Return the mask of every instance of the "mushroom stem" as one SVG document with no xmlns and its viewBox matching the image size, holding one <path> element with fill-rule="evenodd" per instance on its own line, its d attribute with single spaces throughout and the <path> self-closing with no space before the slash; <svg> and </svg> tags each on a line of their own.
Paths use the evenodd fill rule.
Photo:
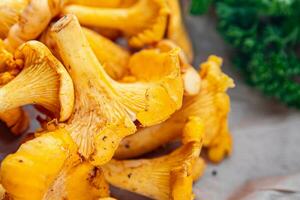
<svg viewBox="0 0 300 200">
<path fill-rule="evenodd" d="M 106 88 L 114 91 L 110 83 L 111 79 L 106 73 L 103 67 L 99 62 L 93 51 L 90 47 L 90 45 L 81 28 L 77 20 L 71 15 L 67 15 L 57 22 L 52 28 L 53 35 L 57 43 L 62 60 L 66 63 L 66 67 L 70 74 L 73 80 L 76 84 L 75 87 L 90 88 L 92 81 L 96 83 L 101 84 L 100 88 Z M 80 42 L 76 42 L 79 36 L 82 36 Z M 96 81 L 97 79 L 102 81 Z"/>
</svg>

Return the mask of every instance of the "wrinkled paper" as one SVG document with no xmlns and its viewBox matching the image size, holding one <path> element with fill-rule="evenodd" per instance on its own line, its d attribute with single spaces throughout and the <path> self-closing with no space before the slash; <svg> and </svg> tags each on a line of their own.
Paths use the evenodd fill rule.
<svg viewBox="0 0 300 200">
<path fill-rule="evenodd" d="M 267 178 L 251 181 L 244 186 L 238 191 L 234 195 L 233 197 L 229 198 L 229 200 L 300 200 L 300 173 L 298 174 L 288 176 L 274 177 Z"/>
</svg>

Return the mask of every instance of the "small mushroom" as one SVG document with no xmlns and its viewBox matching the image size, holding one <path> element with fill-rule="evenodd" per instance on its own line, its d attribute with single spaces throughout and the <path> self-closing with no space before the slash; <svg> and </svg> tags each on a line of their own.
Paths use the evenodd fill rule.
<svg viewBox="0 0 300 200">
<path fill-rule="evenodd" d="M 199 117 L 194 117 L 185 125 L 183 133 L 182 146 L 169 154 L 156 158 L 148 159 L 126 160 L 112 160 L 103 166 L 104 175 L 108 182 L 114 186 L 133 192 L 155 199 L 165 200 L 170 199 L 178 200 L 187 199 L 192 199 L 193 172 L 195 165 L 199 163 L 198 160 L 202 145 L 205 136 L 203 122 Z"/>
<path fill-rule="evenodd" d="M 1 164 L 1 171 L 0 175 L 2 184 L 9 198 L 17 200 L 38 200 L 42 199 L 46 200 L 61 199 L 91 200 L 109 196 L 109 189 L 103 175 L 102 170 L 97 168 L 86 162 L 82 161 L 82 159 L 77 153 L 77 147 L 66 130 L 61 129 L 54 132 L 46 133 L 21 145 L 17 152 L 6 157 Z"/>
<path fill-rule="evenodd" d="M 146 44 L 150 44 L 158 41 L 163 38 L 166 29 L 167 19 L 169 11 L 167 3 L 165 0 L 139 0 L 133 5 L 127 8 L 108 8 L 92 7 L 77 5 L 70 5 L 65 7 L 63 11 L 65 13 L 71 13 L 76 15 L 81 24 L 89 26 L 99 27 L 106 28 L 111 28 L 121 30 L 125 35 L 129 36 L 129 45 L 136 47 L 141 47 Z"/>
<path fill-rule="evenodd" d="M 228 115 L 230 108 L 230 100 L 226 92 L 228 88 L 234 87 L 233 80 L 221 71 L 222 60 L 218 57 L 214 56 L 210 56 L 206 62 L 202 64 L 200 73 L 201 77 L 201 86 L 200 93 L 195 96 L 185 96 L 182 108 L 171 116 L 169 119 L 162 123 L 151 127 L 139 129 L 136 134 L 126 137 L 120 144 L 116 152 L 115 157 L 119 159 L 130 158 L 138 156 L 151 151 L 161 146 L 166 143 L 179 137 L 186 122 L 190 116 L 197 116 L 204 120 L 205 127 L 205 132 L 204 147 L 216 149 L 208 154 L 212 156 L 218 147 L 218 152 L 223 152 L 222 156 L 218 156 L 218 161 L 220 161 L 228 154 L 230 154 L 232 146 L 229 138 L 230 134 L 228 129 L 227 122 Z M 217 161 L 215 158 L 210 156 L 211 160 Z M 216 139 L 220 137 L 223 139 Z M 222 145 L 223 142 L 227 144 Z"/>
<path fill-rule="evenodd" d="M 131 83 L 121 83 L 114 80 L 109 77 L 93 52 L 75 16 L 73 15 L 67 15 L 52 26 L 52 34 L 57 44 L 60 55 L 72 78 L 75 88 L 75 108 L 73 114 L 66 124 L 61 124 L 70 132 L 72 137 L 79 147 L 79 153 L 96 165 L 100 165 L 109 161 L 122 138 L 136 131 L 136 126 L 133 122 L 137 121 L 143 126 L 150 126 L 161 122 L 165 120 L 180 107 L 182 102 L 183 90 L 179 68 L 178 51 L 176 50 L 166 53 L 159 53 L 153 58 L 156 68 L 155 72 L 150 73 L 147 80 Z M 140 63 L 140 67 L 148 71 L 149 63 Z"/>
<path fill-rule="evenodd" d="M 23 60 L 24 66 L 23 70 L 11 81 L 0 88 L 0 112 L 2 113 L 8 110 L 29 104 L 34 104 L 39 105 L 45 108 L 61 121 L 68 119 L 72 112 L 74 100 L 74 93 L 73 84 L 71 79 L 64 67 L 50 52 L 42 43 L 35 41 L 31 41 L 25 43 L 19 47 L 15 53 L 15 59 L 19 59 Z"/>
</svg>

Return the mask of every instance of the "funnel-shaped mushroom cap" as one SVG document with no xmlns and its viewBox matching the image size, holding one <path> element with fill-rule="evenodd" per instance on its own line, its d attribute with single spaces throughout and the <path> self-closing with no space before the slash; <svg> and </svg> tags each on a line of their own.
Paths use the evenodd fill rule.
<svg viewBox="0 0 300 200">
<path fill-rule="evenodd" d="M 120 83 L 115 81 L 109 77 L 93 52 L 75 16 L 73 15 L 67 15 L 55 24 L 52 28 L 54 38 L 57 44 L 60 55 L 74 82 L 75 90 L 75 109 L 73 114 L 66 126 L 73 138 L 79 146 L 79 152 L 84 156 L 94 162 L 94 164 L 100 165 L 110 160 L 121 139 L 126 136 L 135 132 L 136 128 L 133 122 L 137 119 L 144 126 L 148 126 L 159 123 L 165 120 L 174 112 L 181 107 L 181 102 L 183 91 L 179 69 L 178 53 L 175 51 L 158 55 L 157 72 L 149 75 L 149 79 L 133 83 Z M 145 68 L 147 71 L 147 63 L 141 63 Z"/>
<path fill-rule="evenodd" d="M 192 62 L 193 58 L 193 48 L 189 37 L 185 28 L 183 20 L 181 15 L 180 4 L 179 0 L 167 0 L 168 4 L 170 7 L 171 12 L 170 13 L 169 21 L 167 27 L 167 38 L 173 41 L 182 48 L 186 55 L 187 55 L 189 62 Z"/>
<path fill-rule="evenodd" d="M 12 51 L 20 45 L 25 42 L 30 40 L 35 39 L 41 34 L 43 30 L 45 30 L 52 18 L 58 14 L 64 4 L 66 0 L 30 0 L 27 6 L 23 10 L 19 17 L 17 22 L 11 27 L 5 40 L 7 47 Z"/>
<path fill-rule="evenodd" d="M 182 146 L 170 154 L 156 158 L 150 159 L 124 160 L 121 161 L 113 160 L 103 166 L 103 170 L 106 178 L 110 184 L 136 193 L 141 194 L 154 199 L 158 199 L 162 200 L 167 199 L 192 199 L 192 189 L 194 165 L 197 161 L 201 150 L 204 133 L 203 122 L 198 118 L 191 118 L 184 131 L 183 137 Z M 185 198 L 181 198 L 184 193 Z"/>
<path fill-rule="evenodd" d="M 229 97 L 226 93 L 227 89 L 234 86 L 232 79 L 222 72 L 221 69 L 222 60 L 215 56 L 210 56 L 208 60 L 201 65 L 201 86 L 200 93 L 195 96 L 185 96 L 182 108 L 171 116 L 168 120 L 155 126 L 141 129 L 135 134 L 127 137 L 122 141 L 115 155 L 116 158 L 130 158 L 138 156 L 151 151 L 172 140 L 180 136 L 183 128 L 187 120 L 190 116 L 197 116 L 204 120 L 205 127 L 205 133 L 204 146 L 210 148 L 212 144 L 214 150 L 210 154 L 216 155 L 216 151 L 220 153 L 217 153 L 219 160 L 231 152 L 231 141 L 227 123 L 228 114 L 230 109 L 230 101 Z M 217 159 L 211 157 L 212 161 Z M 223 139 L 216 139 L 220 137 Z"/>
<path fill-rule="evenodd" d="M 64 13 L 71 13 L 75 14 L 78 18 L 81 24 L 91 26 L 107 28 L 112 28 L 117 29 L 122 31 L 129 36 L 129 44 L 135 47 L 139 47 L 156 42 L 163 38 L 166 28 L 167 19 L 169 10 L 166 0 L 141 0 L 136 3 L 130 7 L 126 8 L 108 8 L 90 7 L 78 5 L 72 5 L 64 7 Z"/>
<path fill-rule="evenodd" d="M 28 104 L 36 104 L 41 106 L 53 113 L 53 115 L 61 121 L 68 119 L 72 112 L 74 100 L 74 93 L 73 84 L 71 79 L 64 67 L 51 53 L 42 43 L 35 41 L 30 41 L 19 47 L 15 54 L 15 58 L 23 60 L 24 67 L 17 77 L 2 87 L 0 89 L 0 112 L 4 112 L 7 110 Z"/>
<path fill-rule="evenodd" d="M 1 182 L 9 197 L 16 200 L 38 200 L 42 199 L 46 200 L 61 199 L 91 200 L 109 196 L 108 186 L 105 181 L 101 170 L 87 163 L 82 161 L 81 157 L 77 154 L 77 148 L 75 144 L 67 131 L 63 130 L 57 130 L 54 132 L 49 132 L 42 135 L 21 145 L 17 152 L 6 157 L 3 161 L 1 167 Z"/>
<path fill-rule="evenodd" d="M 0 113 L 0 120 L 4 122 L 13 134 L 18 135 L 25 132 L 29 126 L 29 118 L 26 112 L 20 107 L 5 111 L 4 113 Z"/>
<path fill-rule="evenodd" d="M 1 0 L 0 3 L 0 38 L 2 39 L 6 38 L 10 28 L 14 24 L 18 21 L 19 17 L 23 10 L 27 5 L 29 0 Z"/>
</svg>

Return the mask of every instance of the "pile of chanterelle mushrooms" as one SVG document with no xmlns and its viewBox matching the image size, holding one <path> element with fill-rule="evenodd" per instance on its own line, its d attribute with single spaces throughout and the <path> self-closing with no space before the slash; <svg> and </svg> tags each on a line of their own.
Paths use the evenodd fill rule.
<svg viewBox="0 0 300 200">
<path fill-rule="evenodd" d="M 191 65 L 193 58 L 193 51 L 182 21 L 178 0 L 0 0 L 0 117 L 8 126 L 14 134 L 22 134 L 27 128 L 30 120 L 21 106 L 32 104 L 47 117 L 40 120 L 41 126 L 32 137 L 27 139 L 16 152 L 9 155 L 2 161 L 0 175 L 1 187 L 0 192 L 3 199 L 24 200 L 58 200 L 62 199 L 77 200 L 111 199 L 108 184 L 155 199 L 193 200 L 192 184 L 201 176 L 205 168 L 205 161 L 199 156 L 202 146 L 207 149 L 207 158 L 214 162 L 218 162 L 231 153 L 232 143 L 227 123 L 230 102 L 226 90 L 234 85 L 232 80 L 221 71 L 222 58 L 210 56 L 207 61 L 201 64 L 199 73 Z M 143 157 L 145 154 L 175 140 L 181 141 L 181 145 L 171 153 L 154 157 Z"/>
</svg>

